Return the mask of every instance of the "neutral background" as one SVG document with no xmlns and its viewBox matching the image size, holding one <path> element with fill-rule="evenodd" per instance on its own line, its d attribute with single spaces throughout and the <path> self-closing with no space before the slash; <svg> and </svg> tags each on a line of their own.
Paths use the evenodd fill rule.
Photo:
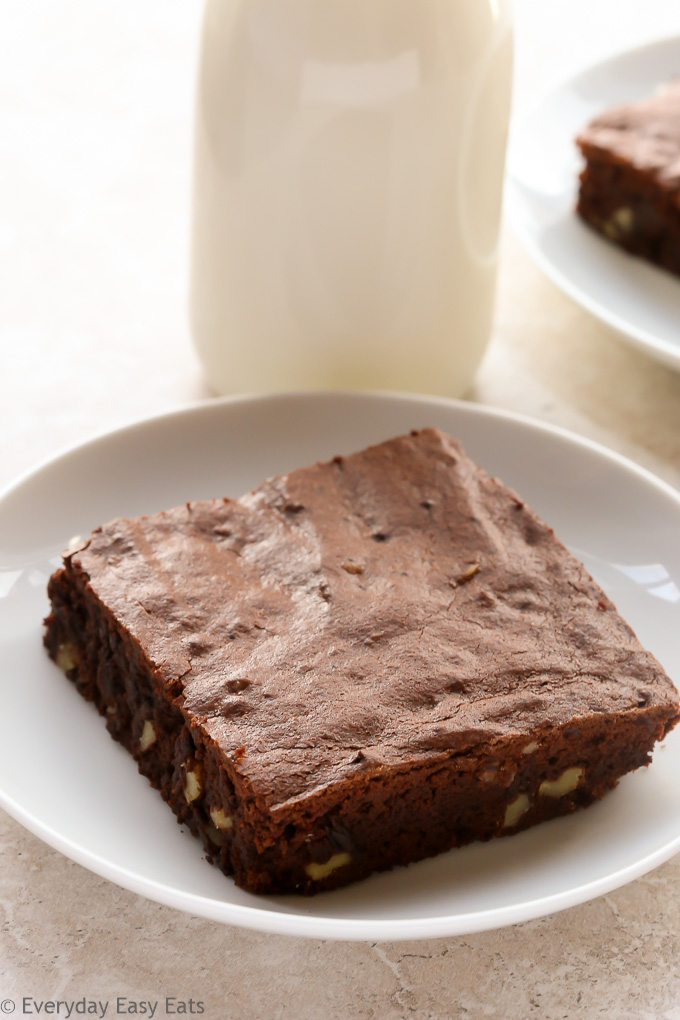
<svg viewBox="0 0 680 1020">
<path fill-rule="evenodd" d="M 200 12 L 197 0 L 3 0 L 0 63 L 0 485 L 62 446 L 138 417 L 209 395 L 191 349 L 186 318 L 188 206 L 192 101 Z M 0 997 L 161 998 L 167 994 L 204 1000 L 207 1017 L 435 1019 L 458 1017 L 680 1018 L 680 857 L 631 885 L 581 907 L 502 931 L 435 941 L 377 945 L 306 941 L 226 928 L 145 901 L 70 863 L 0 812 Z M 566 426 L 615 448 L 680 487 L 680 377 L 628 348 L 554 289 L 535 269 L 506 229 L 495 336 L 470 397 Z M 517 50 L 515 109 L 520 110 L 543 85 L 609 53 L 670 33 L 680 33 L 680 6 L 667 0 L 516 0 Z"/>
</svg>

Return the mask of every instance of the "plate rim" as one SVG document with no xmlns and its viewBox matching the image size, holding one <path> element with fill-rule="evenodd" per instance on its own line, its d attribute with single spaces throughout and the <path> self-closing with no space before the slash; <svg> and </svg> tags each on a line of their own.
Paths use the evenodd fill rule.
<svg viewBox="0 0 680 1020">
<path fill-rule="evenodd" d="M 392 401 L 454 408 L 462 412 L 509 420 L 529 428 L 552 434 L 563 441 L 574 443 L 629 469 L 680 502 L 680 490 L 647 468 L 604 444 L 556 423 L 546 421 L 525 413 L 492 405 L 476 400 L 405 391 L 328 389 L 330 390 L 287 390 L 269 393 L 235 394 L 203 398 L 181 403 L 160 412 L 153 412 L 121 423 L 113 427 L 97 430 L 81 439 L 63 444 L 16 475 L 0 489 L 0 504 L 22 486 L 58 461 L 101 442 L 148 425 L 159 423 L 168 419 L 233 405 L 301 401 L 322 399 L 332 401 L 351 399 L 359 402 Z"/>
<path fill-rule="evenodd" d="M 16 821 L 47 845 L 97 876 L 148 900 L 216 922 L 271 934 L 339 941 L 382 941 L 391 942 L 450 937 L 491 931 L 558 913 L 606 894 L 650 872 L 680 852 L 680 835 L 644 858 L 605 877 L 587 882 L 565 891 L 515 904 L 472 912 L 434 917 L 390 919 L 364 919 L 309 915 L 293 912 L 264 910 L 258 907 L 221 901 L 179 890 L 152 879 L 144 879 L 128 869 L 115 864 L 61 836 L 49 826 L 36 820 L 0 790 L 0 807 Z"/>
<path fill-rule="evenodd" d="M 275 934 L 350 941 L 395 941 L 453 936 L 491 930 L 555 913 L 603 895 L 650 871 L 680 852 L 680 833 L 644 857 L 608 875 L 556 893 L 514 904 L 461 914 L 396 919 L 332 917 L 265 909 L 256 906 L 236 904 L 177 889 L 161 882 L 145 878 L 72 841 L 26 810 L 0 787 L 0 807 L 37 838 L 95 874 L 147 899 L 218 922 Z M 357 392 L 337 390 L 230 396 L 192 402 L 103 431 L 60 449 L 17 477 L 0 491 L 0 503 L 62 458 L 75 455 L 106 440 L 172 419 L 225 410 L 238 405 L 313 402 L 321 399 L 340 403 L 348 399 L 369 404 L 380 401 L 450 408 L 467 416 L 511 421 L 606 459 L 671 500 L 680 513 L 680 492 L 664 480 L 628 458 L 584 436 L 524 414 L 469 401 L 443 397 L 385 391 Z"/>
<path fill-rule="evenodd" d="M 680 52 L 680 32 L 654 38 L 640 45 L 615 51 L 602 59 L 581 66 L 572 72 L 558 77 L 549 85 L 540 90 L 520 112 L 513 117 L 509 133 L 507 171 L 504 192 L 504 209 L 512 229 L 539 270 L 573 301 L 636 349 L 647 353 L 671 368 L 680 369 L 680 349 L 647 329 L 633 325 L 573 283 L 570 277 L 560 270 L 544 252 L 532 233 L 524 224 L 522 213 L 525 204 L 521 196 L 521 184 L 513 172 L 512 156 L 516 137 L 526 129 L 532 118 L 559 93 L 571 87 L 583 78 L 595 72 L 601 71 L 622 60 L 633 59 L 663 46 L 676 44 Z M 649 268 L 664 272 L 650 263 L 645 263 Z"/>
</svg>

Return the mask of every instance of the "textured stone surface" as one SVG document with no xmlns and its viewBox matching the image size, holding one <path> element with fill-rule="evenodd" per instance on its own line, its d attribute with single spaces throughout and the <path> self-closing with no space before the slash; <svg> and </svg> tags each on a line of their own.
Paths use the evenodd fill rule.
<svg viewBox="0 0 680 1020">
<path fill-rule="evenodd" d="M 451 1017 L 539 1018 L 553 1020 L 616 1016 L 622 1020 L 680 1017 L 680 974 L 677 967 L 677 946 L 680 933 L 680 857 L 632 884 L 581 907 L 512 928 L 465 937 L 414 942 L 369 944 L 306 940 L 231 929 L 148 902 L 93 875 L 48 848 L 4 815 L 0 827 L 1 997 L 113 998 L 162 999 L 167 995 L 202 1000 L 208 1017 L 270 1018 L 305 1020 L 351 1016 L 365 1020 L 393 1020 L 406 1016 L 421 1020 L 447 1020 Z"/>
<path fill-rule="evenodd" d="M 199 0 L 89 3 L 84 0 L 4 0 L 0 52 L 0 273 L 5 286 L 0 311 L 0 422 L 3 438 L 0 485 L 65 444 L 134 418 L 208 395 L 188 342 L 186 300 L 190 118 Z M 203 1000 L 208 1018 L 319 1020 L 353 1018 L 441 1020 L 450 1018 L 680 1020 L 680 858 L 596 901 L 538 921 L 469 937 L 380 945 L 310 941 L 251 933 L 196 919 L 143 900 L 89 873 L 40 842 L 0 813 L 0 1000 L 23 995 L 97 999 L 181 997 Z M 680 486 L 680 377 L 622 343 L 546 282 L 507 232 L 504 242 L 496 334 L 471 397 L 550 421 L 607 444 Z M 601 55 L 680 28 L 680 12 L 665 0 L 623 5 L 613 0 L 515 0 L 518 30 L 518 103 L 526 102 L 537 87 Z M 76 403 L 69 395 L 86 386 Z"/>
</svg>

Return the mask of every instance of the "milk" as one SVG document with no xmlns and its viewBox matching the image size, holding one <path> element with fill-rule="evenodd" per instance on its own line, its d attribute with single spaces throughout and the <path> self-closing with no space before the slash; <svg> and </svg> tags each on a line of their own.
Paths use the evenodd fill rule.
<svg viewBox="0 0 680 1020">
<path fill-rule="evenodd" d="M 358 388 L 408 390 L 455 395 L 467 388 L 486 346 L 491 329 L 503 168 L 511 86 L 512 45 L 509 0 L 206 0 L 196 114 L 191 309 L 194 340 L 210 383 L 219 393 L 317 388 Z"/>
</svg>

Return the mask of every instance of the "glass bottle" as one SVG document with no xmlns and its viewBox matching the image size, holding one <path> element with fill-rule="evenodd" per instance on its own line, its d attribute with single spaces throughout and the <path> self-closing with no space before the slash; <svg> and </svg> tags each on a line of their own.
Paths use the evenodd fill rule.
<svg viewBox="0 0 680 1020">
<path fill-rule="evenodd" d="M 492 323 L 502 183 L 512 75 L 512 38 L 509 0 L 206 0 L 196 114 L 191 299 L 192 332 L 210 384 L 220 393 L 320 388 L 391 389 L 458 395 L 468 386 L 488 342 Z"/>
</svg>

